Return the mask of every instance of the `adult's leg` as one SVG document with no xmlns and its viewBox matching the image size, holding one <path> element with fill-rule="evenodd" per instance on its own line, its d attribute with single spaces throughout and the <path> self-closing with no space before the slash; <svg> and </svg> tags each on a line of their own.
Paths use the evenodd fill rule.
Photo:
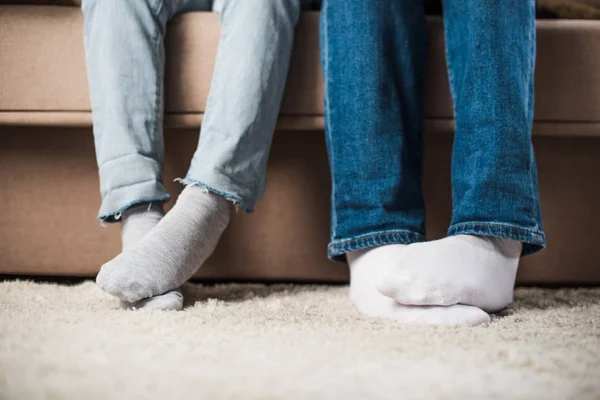
<svg viewBox="0 0 600 400">
<path fill-rule="evenodd" d="M 229 221 L 231 209 L 230 200 L 249 211 L 262 194 L 265 184 L 266 162 L 285 84 L 296 24 L 301 10 L 301 0 L 215 0 L 214 9 L 220 13 L 222 32 L 209 99 L 198 148 L 185 181 L 187 185 L 171 212 L 134 248 L 125 252 L 104 266 L 98 278 L 105 289 L 124 300 L 131 301 L 161 293 L 176 288 L 189 279 L 211 254 Z"/>
<path fill-rule="evenodd" d="M 388 259 L 397 257 L 404 249 L 406 244 L 424 240 L 424 210 L 421 189 L 421 125 L 422 81 L 425 65 L 427 27 L 422 3 L 417 1 L 357 0 L 325 0 L 321 18 L 321 44 L 325 86 L 326 127 L 329 158 L 333 182 L 332 205 L 332 238 L 328 254 L 335 259 L 347 258 L 351 272 L 350 297 L 359 311 L 370 315 L 394 319 L 406 323 L 457 323 L 473 325 L 490 321 L 486 313 L 473 307 L 438 307 L 428 308 L 403 306 L 377 292 L 375 282 L 380 266 Z"/>
<path fill-rule="evenodd" d="M 92 106 L 97 160 L 99 167 L 102 203 L 98 218 L 107 222 L 121 221 L 123 249 L 131 247 L 154 227 L 163 216 L 162 203 L 169 198 L 162 184 L 163 138 L 162 134 L 164 49 L 164 36 L 168 19 L 181 8 L 190 6 L 193 0 L 177 0 L 166 3 L 161 0 L 122 1 L 118 0 L 84 0 L 82 5 L 85 21 L 85 39 L 86 59 Z M 125 307 L 172 309 L 182 308 L 181 292 L 174 291 L 162 296 L 156 297 L 137 304 L 124 304 Z M 203 3 L 206 10 L 210 4 L 207 0 L 194 0 L 196 7 Z"/>
<path fill-rule="evenodd" d="M 328 256 L 342 261 L 347 253 L 361 249 L 392 244 L 406 244 L 424 240 L 424 209 L 421 188 L 421 111 L 422 86 L 425 64 L 427 27 L 421 1 L 358 0 L 351 2 L 340 0 L 328 0 L 323 3 L 321 21 L 322 63 L 325 76 L 325 111 L 328 152 L 333 183 L 331 240 Z"/>
<path fill-rule="evenodd" d="M 471 304 L 488 311 L 497 311 L 509 305 L 512 297 L 519 256 L 541 250 L 546 244 L 541 222 L 536 167 L 531 139 L 533 117 L 535 45 L 535 0 L 510 0 L 499 2 L 480 0 L 443 0 L 450 82 L 455 108 L 456 130 L 452 162 L 453 216 L 448 238 L 433 242 L 410 246 L 381 277 L 380 288 L 382 292 L 405 304 Z"/>
</svg>

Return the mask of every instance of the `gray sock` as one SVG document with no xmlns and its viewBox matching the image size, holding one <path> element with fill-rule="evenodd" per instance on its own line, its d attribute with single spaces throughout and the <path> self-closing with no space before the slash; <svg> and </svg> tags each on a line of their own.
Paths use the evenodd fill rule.
<svg viewBox="0 0 600 400">
<path fill-rule="evenodd" d="M 130 208 L 123 212 L 120 217 L 121 227 L 122 251 L 126 251 L 134 246 L 148 233 L 152 230 L 165 215 L 163 208 L 162 203 L 144 203 Z"/>
<path fill-rule="evenodd" d="M 145 236 L 135 245 L 104 265 L 97 277 L 96 281 L 101 289 L 125 301 L 132 302 L 155 296 L 177 289 L 191 277 L 213 252 L 230 219 L 231 209 L 229 201 L 220 196 L 210 193 L 197 186 L 187 186 L 181 194 L 172 210 Z"/>
<path fill-rule="evenodd" d="M 121 300 L 121 305 L 122 309 L 152 311 L 150 310 L 175 311 L 179 311 L 183 309 L 184 298 L 180 288 L 175 290 L 169 291 L 164 294 L 142 299 L 135 302 L 129 302 Z"/>
<path fill-rule="evenodd" d="M 122 250 L 125 251 L 133 247 L 143 237 L 153 229 L 164 216 L 164 212 L 162 203 L 147 203 L 132 207 L 122 213 L 121 218 L 121 226 Z M 181 310 L 183 307 L 183 296 L 180 288 L 166 293 L 137 301 L 133 303 L 121 301 L 122 308 L 127 309 L 150 310 Z"/>
</svg>

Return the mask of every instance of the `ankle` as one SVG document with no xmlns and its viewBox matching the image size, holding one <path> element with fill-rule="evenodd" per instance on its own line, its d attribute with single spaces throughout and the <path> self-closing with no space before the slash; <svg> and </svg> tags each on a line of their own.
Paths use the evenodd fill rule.
<svg viewBox="0 0 600 400">
<path fill-rule="evenodd" d="M 376 292 L 376 283 L 379 272 L 382 267 L 388 260 L 396 257 L 407 245 L 395 244 L 357 250 L 352 252 L 346 253 L 350 275 L 350 292 L 351 296 L 356 292 Z"/>
<path fill-rule="evenodd" d="M 130 248 L 135 245 L 138 241 L 154 228 L 164 216 L 163 206 L 162 202 L 142 203 L 124 211 L 121 216 L 121 232 L 122 246 L 123 250 Z"/>
<path fill-rule="evenodd" d="M 361 249 L 359 250 L 354 251 L 347 253 L 346 254 L 346 258 L 349 268 L 352 268 L 352 265 L 355 264 L 355 261 L 362 256 L 367 253 L 370 249 Z"/>
<path fill-rule="evenodd" d="M 162 217 L 165 214 L 163 204 L 162 202 L 148 202 L 144 203 L 137 204 L 123 211 L 121 214 L 120 220 L 123 225 L 130 221 L 142 218 L 158 216 Z"/>
<path fill-rule="evenodd" d="M 204 209 L 208 209 L 211 213 L 219 218 L 221 222 L 226 225 L 228 224 L 232 213 L 233 205 L 232 201 L 219 194 L 214 193 L 198 185 L 187 185 L 177 199 L 177 204 L 187 204 L 185 205 L 191 204 L 195 207 L 200 207 Z"/>
</svg>

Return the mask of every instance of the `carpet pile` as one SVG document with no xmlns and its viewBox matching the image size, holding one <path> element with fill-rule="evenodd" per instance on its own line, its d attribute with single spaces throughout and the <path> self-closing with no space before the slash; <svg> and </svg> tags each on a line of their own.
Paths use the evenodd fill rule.
<svg viewBox="0 0 600 400">
<path fill-rule="evenodd" d="M 475 328 L 407 326 L 359 315 L 348 302 L 345 287 L 288 285 L 187 285 L 184 290 L 188 305 L 183 312 L 144 312 L 120 310 L 116 300 L 103 293 L 91 282 L 71 286 L 20 281 L 0 281 L 0 399 L 311 399 L 472 399 L 491 398 L 514 399 L 600 399 L 600 289 L 517 289 L 515 304 L 495 318 L 489 326 Z"/>
</svg>

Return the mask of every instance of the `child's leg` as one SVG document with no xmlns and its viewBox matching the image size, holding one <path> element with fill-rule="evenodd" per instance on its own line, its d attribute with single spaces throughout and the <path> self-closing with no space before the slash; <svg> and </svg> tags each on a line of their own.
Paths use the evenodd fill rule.
<svg viewBox="0 0 600 400">
<path fill-rule="evenodd" d="M 191 0 L 176 0 L 166 3 L 161 0 L 124 1 L 120 0 L 84 0 L 82 5 L 85 21 L 85 38 L 86 60 L 93 114 L 95 145 L 100 178 L 102 203 L 98 218 L 106 222 L 121 222 L 123 230 L 123 248 L 129 247 L 147 233 L 162 216 L 162 209 L 141 213 L 130 208 L 138 205 L 143 209 L 148 207 L 148 203 L 160 204 L 169 198 L 161 182 L 163 153 L 162 116 L 164 55 L 163 42 L 167 21 L 179 8 L 190 6 Z M 181 293 L 175 292 L 135 306 L 139 308 L 181 308 Z M 193 0 L 196 3 L 204 3 L 208 8 L 209 0 Z"/>
<path fill-rule="evenodd" d="M 499 2 L 476 0 L 444 0 L 444 9 L 450 82 L 455 106 L 456 130 L 452 170 L 453 196 L 453 216 L 448 238 L 434 242 L 412 245 L 386 265 L 378 283 L 381 292 L 404 304 L 419 305 L 469 304 L 491 312 L 500 310 L 510 304 L 520 255 L 534 252 L 544 248 L 545 238 L 541 226 L 536 167 L 531 140 L 532 127 L 535 48 L 535 0 L 510 0 Z"/>
<path fill-rule="evenodd" d="M 124 252 L 112 261 L 104 265 L 97 282 L 107 291 L 126 301 L 132 301 L 162 293 L 176 288 L 189 279 L 211 254 L 229 221 L 232 201 L 249 212 L 262 194 L 265 184 L 266 162 L 285 84 L 296 24 L 301 8 L 301 0 L 216 0 L 214 8 L 220 13 L 222 32 L 209 99 L 200 137 L 200 142 L 185 181 L 187 185 L 174 207 L 157 226 L 132 249 Z"/>
<path fill-rule="evenodd" d="M 96 153 L 99 170 L 102 202 L 98 218 L 106 222 L 118 222 L 121 212 L 136 204 L 167 201 L 169 197 L 162 183 L 163 141 L 162 129 L 163 119 L 162 111 L 164 54 L 163 37 L 168 17 L 157 1 L 143 0 L 133 2 L 116 0 L 83 0 L 86 61 L 91 99 Z"/>
<path fill-rule="evenodd" d="M 393 319 L 404 323 L 475 324 L 490 322 L 487 314 L 473 307 L 405 307 L 379 293 L 374 285 L 382 262 L 399 255 L 407 244 L 424 240 L 424 210 L 421 189 L 421 120 L 422 82 L 425 66 L 427 25 L 421 1 L 326 0 L 323 4 L 321 18 L 321 46 L 325 85 L 326 127 L 328 150 L 333 183 L 332 204 L 332 239 L 328 249 L 330 257 L 340 260 L 347 259 L 351 273 L 350 298 L 359 311 L 369 315 Z"/>
</svg>

